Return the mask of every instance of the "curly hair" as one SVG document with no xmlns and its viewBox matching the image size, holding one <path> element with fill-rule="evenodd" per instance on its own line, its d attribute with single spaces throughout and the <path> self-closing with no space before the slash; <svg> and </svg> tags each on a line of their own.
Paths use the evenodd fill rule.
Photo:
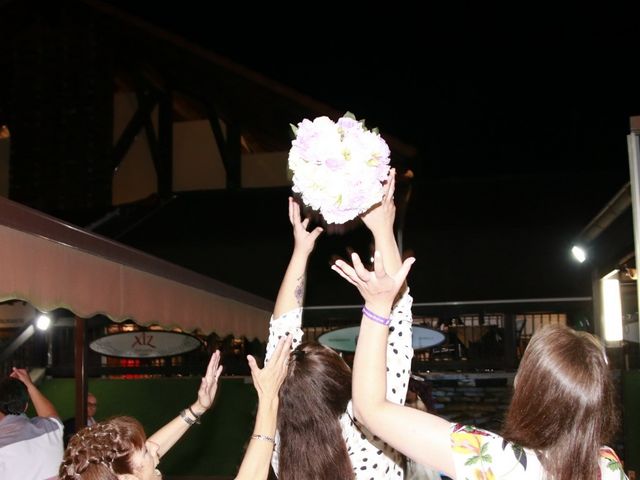
<svg viewBox="0 0 640 480">
<path fill-rule="evenodd" d="M 131 457 L 135 451 L 143 449 L 146 439 L 142 425 L 135 418 L 124 416 L 118 416 L 82 429 L 71 438 L 65 451 L 59 474 L 60 480 L 118 480 L 117 474 L 132 474 Z"/>
</svg>

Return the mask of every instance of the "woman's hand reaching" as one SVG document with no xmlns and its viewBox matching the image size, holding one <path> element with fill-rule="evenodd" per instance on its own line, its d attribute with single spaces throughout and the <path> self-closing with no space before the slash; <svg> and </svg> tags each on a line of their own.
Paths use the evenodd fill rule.
<svg viewBox="0 0 640 480">
<path fill-rule="evenodd" d="M 218 384 L 218 380 L 221 374 L 223 366 L 219 365 L 220 359 L 220 352 L 218 349 L 211 357 L 205 376 L 203 376 L 198 392 L 198 399 L 193 409 L 197 409 L 196 414 L 200 415 L 210 408 L 213 403 L 217 389 Z"/>
<path fill-rule="evenodd" d="M 393 233 L 393 228 L 396 210 L 394 199 L 396 172 L 394 168 L 390 169 L 388 178 L 384 188 L 382 201 L 366 212 L 361 215 L 363 222 L 374 236 L 381 235 L 388 232 Z"/>
<path fill-rule="evenodd" d="M 309 218 L 301 219 L 301 214 L 300 205 L 291 197 L 289 197 L 289 220 L 293 227 L 294 241 L 294 250 L 302 252 L 308 255 L 313 251 L 316 240 L 323 230 L 322 227 L 316 227 L 311 232 L 307 231 L 309 222 Z"/>
<path fill-rule="evenodd" d="M 399 270 L 393 276 L 389 276 L 385 270 L 382 255 L 377 250 L 374 255 L 374 271 L 369 271 L 364 266 L 356 252 L 352 254 L 353 266 L 339 259 L 331 268 L 357 288 L 365 302 L 365 306 L 373 311 L 389 311 L 398 292 L 402 286 L 416 258 L 411 257 L 405 260 Z"/>
<path fill-rule="evenodd" d="M 292 339 L 294 339 L 290 334 L 280 339 L 275 350 L 268 363 L 261 370 L 258 366 L 254 356 L 248 355 L 247 359 L 250 367 L 254 385 L 260 400 L 276 400 L 278 397 L 279 390 L 286 376 L 291 349 Z"/>
</svg>

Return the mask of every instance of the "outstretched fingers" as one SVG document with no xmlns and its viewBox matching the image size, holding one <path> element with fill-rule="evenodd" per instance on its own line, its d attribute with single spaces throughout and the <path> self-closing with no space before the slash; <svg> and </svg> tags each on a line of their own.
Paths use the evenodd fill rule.
<svg viewBox="0 0 640 480">
<path fill-rule="evenodd" d="M 393 276 L 394 280 L 398 283 L 404 282 L 414 263 L 416 259 L 413 257 L 409 257 L 403 262 L 401 267 L 397 273 Z"/>
<path fill-rule="evenodd" d="M 278 343 L 271 357 L 270 362 L 275 362 L 275 364 L 279 364 L 288 359 L 291 348 L 293 338 L 292 335 L 287 335 L 279 339 Z"/>
<path fill-rule="evenodd" d="M 378 250 L 377 249 L 374 253 L 374 270 L 375 274 L 378 278 L 382 278 L 386 276 L 387 274 L 384 266 L 384 262 L 382 256 Z"/>
<path fill-rule="evenodd" d="M 216 350 L 211 357 L 205 374 L 205 378 L 217 381 L 219 376 L 219 372 L 221 372 L 221 366 L 219 366 L 220 356 L 220 351 Z"/>
<path fill-rule="evenodd" d="M 301 219 L 301 209 L 299 203 L 295 201 L 294 197 L 289 197 L 289 216 L 290 222 L 295 229 L 300 227 L 303 223 Z"/>
<path fill-rule="evenodd" d="M 357 287 L 359 286 L 359 280 L 352 267 L 345 262 L 341 260 L 336 260 L 335 264 L 331 265 L 331 269 L 337 273 L 343 278 L 353 285 Z"/>
<path fill-rule="evenodd" d="M 338 260 L 330 267 L 349 282 L 357 287 L 367 282 L 371 277 L 371 272 L 366 269 L 357 253 L 353 252 L 351 255 L 353 266 L 350 265 L 342 260 Z"/>
<path fill-rule="evenodd" d="M 272 356 L 267 365 L 260 369 L 254 357 L 250 355 L 246 356 L 250 368 L 255 387 L 259 394 L 276 395 L 286 376 L 289 356 L 293 339 L 293 336 L 288 335 L 280 339 Z"/>
<path fill-rule="evenodd" d="M 357 253 L 353 252 L 351 255 L 354 270 L 360 280 L 365 281 L 365 282 L 369 280 L 371 276 L 371 272 L 365 267 Z"/>
<path fill-rule="evenodd" d="M 383 199 L 383 203 L 389 205 L 393 203 L 394 199 L 395 186 L 396 172 L 395 168 L 391 168 L 389 174 L 387 181 L 386 187 L 386 191 L 384 192 Z"/>
</svg>

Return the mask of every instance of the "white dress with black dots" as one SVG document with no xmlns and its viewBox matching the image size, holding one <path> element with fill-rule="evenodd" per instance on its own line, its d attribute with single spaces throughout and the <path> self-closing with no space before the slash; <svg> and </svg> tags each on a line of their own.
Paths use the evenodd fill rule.
<svg viewBox="0 0 640 480">
<path fill-rule="evenodd" d="M 343 435 L 357 480 L 404 479 L 402 455 L 373 435 L 364 427 L 355 421 L 350 400 L 345 413 L 339 418 Z M 406 395 L 413 353 L 412 342 L 412 320 L 411 309 L 413 300 L 407 290 L 392 309 L 387 349 L 387 399 L 397 404 L 404 404 Z M 293 335 L 292 348 L 297 347 L 301 342 L 303 333 L 301 326 L 303 309 L 299 308 L 290 311 L 275 319 L 271 317 L 266 356 L 266 362 L 271 357 L 279 338 L 288 333 Z M 276 447 L 272 459 L 273 470 L 278 473 L 279 437 L 276 432 Z"/>
</svg>

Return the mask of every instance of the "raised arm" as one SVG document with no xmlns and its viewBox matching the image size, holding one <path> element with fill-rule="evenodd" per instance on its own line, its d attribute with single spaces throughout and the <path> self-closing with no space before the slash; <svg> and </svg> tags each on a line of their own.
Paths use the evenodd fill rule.
<svg viewBox="0 0 640 480">
<path fill-rule="evenodd" d="M 287 312 L 296 308 L 301 308 L 303 305 L 305 282 L 305 276 L 308 259 L 314 247 L 316 240 L 322 231 L 322 227 L 317 227 L 312 231 L 308 233 L 307 229 L 309 222 L 308 218 L 301 220 L 300 208 L 299 204 L 289 197 L 288 202 L 288 207 L 289 219 L 293 227 L 294 247 L 290 261 L 277 296 L 274 311 L 274 317 L 278 317 Z"/>
<path fill-rule="evenodd" d="M 259 369 L 254 358 L 248 355 L 248 359 L 254 384 L 258 395 L 259 402 L 253 434 L 238 473 L 236 480 L 259 480 L 268 478 L 270 462 L 275 445 L 275 437 L 277 421 L 278 401 L 278 393 L 286 374 L 292 337 L 286 336 L 281 338 L 269 362 L 263 369 Z"/>
<path fill-rule="evenodd" d="M 27 388 L 28 394 L 38 417 L 58 417 L 57 411 L 53 404 L 45 397 L 33 383 L 26 369 L 19 369 L 14 367 L 10 376 L 23 382 Z"/>
<path fill-rule="evenodd" d="M 365 213 L 361 217 L 363 222 L 372 233 L 375 245 L 375 250 L 380 252 L 385 262 L 385 269 L 391 275 L 397 273 L 401 267 L 402 261 L 394 233 L 394 225 L 396 210 L 394 199 L 396 172 L 393 168 L 390 171 L 381 203 Z"/>
<path fill-rule="evenodd" d="M 386 398 L 394 403 L 404 404 L 408 387 L 411 368 L 411 360 L 413 356 L 412 339 L 412 316 L 411 312 L 412 300 L 408 293 L 408 289 L 403 285 L 400 298 L 396 300 L 390 316 L 389 333 L 387 340 L 386 367 Z M 394 224 L 396 211 L 394 197 L 396 174 L 395 169 L 391 169 L 388 178 L 381 203 L 362 216 L 363 222 L 372 233 L 375 244 L 375 250 L 379 251 L 385 260 L 385 270 L 392 275 L 398 272 L 403 264 L 394 233 Z"/>
<path fill-rule="evenodd" d="M 288 216 L 293 229 L 294 245 L 292 255 L 279 290 L 270 324 L 269 337 L 266 350 L 266 360 L 269 361 L 279 339 L 288 333 L 292 334 L 294 347 L 299 343 L 302 337 L 301 322 L 301 317 L 304 295 L 306 270 L 309 256 L 313 250 L 316 240 L 323 230 L 320 226 L 311 231 L 307 231 L 309 219 L 301 220 L 300 207 L 290 196 L 288 202 Z"/>
<path fill-rule="evenodd" d="M 352 393 L 355 413 L 359 420 L 374 434 L 402 453 L 419 463 L 427 465 L 442 471 L 455 478 L 453 459 L 450 447 L 450 423 L 436 416 L 390 402 L 385 398 L 386 384 L 386 362 L 385 357 L 388 332 L 388 327 L 363 316 L 354 361 Z M 414 260 L 408 258 L 395 275 L 390 276 L 385 272 L 382 255 L 377 250 L 374 259 L 374 271 L 370 272 L 363 266 L 357 254 L 353 254 L 353 267 L 342 261 L 338 261 L 332 268 L 344 278 L 357 287 L 365 302 L 365 306 L 376 315 L 383 318 L 388 318 L 397 292 L 402 288 L 406 277 Z"/>
<path fill-rule="evenodd" d="M 212 356 L 208 365 L 206 373 L 202 379 L 198 392 L 198 398 L 192 405 L 184 410 L 176 417 L 149 437 L 148 441 L 157 445 L 158 449 L 158 456 L 161 457 L 184 435 L 190 426 L 199 421 L 200 417 L 212 406 L 217 389 L 218 380 L 222 370 L 222 366 L 219 366 L 220 352 L 216 351 Z"/>
</svg>

